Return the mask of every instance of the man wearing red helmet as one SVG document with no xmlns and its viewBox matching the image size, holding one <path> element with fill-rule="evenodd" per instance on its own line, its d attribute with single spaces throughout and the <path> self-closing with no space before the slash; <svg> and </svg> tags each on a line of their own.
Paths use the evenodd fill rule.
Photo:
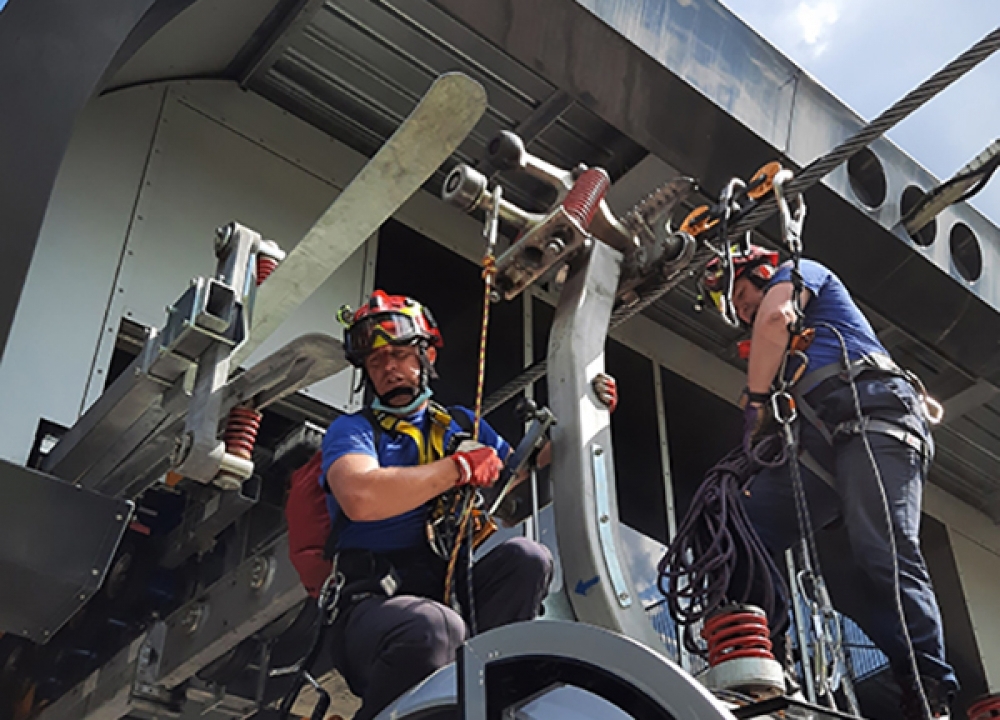
<svg viewBox="0 0 1000 720">
<path fill-rule="evenodd" d="M 819 529 L 842 523 L 850 550 L 825 559 L 823 569 L 838 608 L 852 617 L 886 655 L 902 689 L 904 718 L 926 717 L 913 674 L 910 643 L 934 718 L 947 716 L 949 699 L 957 689 L 957 679 L 946 659 L 940 613 L 918 540 L 922 489 L 934 451 L 924 390 L 916 377 L 896 366 L 839 278 L 822 264 L 802 259 L 799 268 L 801 280 L 798 300 L 792 263 L 779 264 L 778 254 L 752 245 L 747 253 L 735 253 L 728 271 L 720 261 L 708 266 L 702 285 L 721 310 L 730 310 L 751 333 L 745 404 L 744 447 L 749 450 L 757 439 L 797 323 L 815 333 L 804 354 L 808 361 L 803 375 L 792 389 L 801 419 L 798 424 L 803 481 L 814 525 Z M 800 537 L 788 464 L 761 471 L 750 483 L 743 503 L 757 533 L 777 560 Z M 904 627 L 898 618 L 897 591 L 906 621 Z M 790 376 L 798 370 L 796 361 L 785 367 Z M 734 588 L 745 581 L 745 576 L 734 578 Z"/>
<path fill-rule="evenodd" d="M 347 359 L 362 370 L 376 400 L 362 412 L 336 418 L 324 437 L 321 482 L 328 491 L 327 502 L 333 527 L 328 549 L 337 553 L 337 570 L 345 575 L 347 588 L 360 577 L 375 581 L 345 602 L 334 635 L 334 656 L 351 689 L 364 702 L 355 719 L 372 718 L 401 693 L 455 658 L 456 650 L 467 637 L 466 622 L 443 598 L 447 562 L 432 551 L 427 534 L 428 505 L 443 493 L 460 486 L 490 487 L 497 479 L 511 447 L 483 420 L 474 443 L 468 439 L 473 412 L 461 407 L 445 409 L 432 402 L 429 381 L 435 377 L 434 364 L 443 338 L 429 310 L 413 299 L 375 291 L 363 307 L 347 319 L 344 348 Z M 536 617 L 551 580 L 553 562 L 549 551 L 541 544 L 519 537 L 504 541 L 474 565 L 472 597 L 479 631 Z M 603 389 L 608 403 L 615 400 L 613 381 Z"/>
</svg>

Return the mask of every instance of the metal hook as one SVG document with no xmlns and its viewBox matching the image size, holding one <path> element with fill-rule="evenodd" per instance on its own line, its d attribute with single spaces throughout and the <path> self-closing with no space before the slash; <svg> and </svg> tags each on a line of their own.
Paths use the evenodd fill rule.
<svg viewBox="0 0 1000 720">
<path fill-rule="evenodd" d="M 779 217 L 783 239 L 789 251 L 796 255 L 802 253 L 802 231 L 806 212 L 806 208 L 802 195 L 795 195 L 794 200 L 794 211 L 786 194 L 785 186 L 795 175 L 789 170 L 783 169 L 775 175 L 773 182 L 774 195 L 779 209 Z"/>
</svg>

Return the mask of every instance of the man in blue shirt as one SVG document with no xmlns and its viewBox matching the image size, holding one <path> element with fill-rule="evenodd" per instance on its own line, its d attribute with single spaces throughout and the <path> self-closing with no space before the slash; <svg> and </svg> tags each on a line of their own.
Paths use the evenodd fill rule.
<svg viewBox="0 0 1000 720">
<path fill-rule="evenodd" d="M 958 687 L 956 677 L 945 656 L 941 616 L 918 540 L 922 491 L 934 450 L 923 389 L 916 378 L 896 366 L 839 278 L 823 265 L 809 260 L 800 261 L 801 289 L 797 300 L 791 262 L 779 266 L 777 254 L 752 246 L 747 254 L 735 256 L 732 268 L 732 310 L 752 335 L 746 390 L 744 448 L 750 448 L 756 439 L 798 318 L 796 303 L 803 314 L 801 326 L 816 332 L 805 352 L 806 368 L 794 391 L 800 416 L 799 431 L 804 486 L 814 526 L 821 529 L 842 521 L 850 549 L 824 561 L 823 569 L 838 608 L 852 617 L 886 655 L 902 690 L 904 718 L 926 718 L 912 668 L 910 643 L 933 717 L 947 717 L 949 701 Z M 756 531 L 782 568 L 781 555 L 800 538 L 788 465 L 761 471 L 750 483 L 743 503 Z M 728 282 L 716 265 L 706 273 L 706 289 L 720 291 Z M 905 618 L 905 629 L 899 620 L 897 591 Z M 888 531 L 890 523 L 895 541 L 895 563 Z M 792 361 L 786 371 L 795 372 L 797 363 Z M 857 388 L 857 405 L 850 378 Z"/>
<path fill-rule="evenodd" d="M 413 299 L 377 292 L 353 315 L 345 335 L 345 355 L 363 371 L 376 400 L 362 412 L 336 418 L 324 436 L 321 482 L 329 492 L 327 501 L 333 527 L 332 543 L 337 555 L 337 570 L 345 575 L 347 588 L 371 579 L 363 591 L 346 598 L 335 627 L 333 649 L 335 660 L 351 689 L 363 702 L 355 720 L 372 718 L 399 695 L 453 659 L 468 635 L 465 620 L 444 599 L 447 562 L 432 551 L 427 534 L 428 506 L 443 493 L 464 486 L 487 487 L 496 481 L 511 447 L 485 422 L 480 423 L 477 439 L 468 438 L 473 413 L 463 408 L 444 409 L 432 403 L 429 385 L 438 348 L 444 343 L 430 312 Z M 479 631 L 536 617 L 551 580 L 553 561 L 547 548 L 522 536 L 501 543 L 473 566 L 473 600 L 462 598 L 465 582 L 458 583 L 459 597 L 473 604 Z"/>
</svg>

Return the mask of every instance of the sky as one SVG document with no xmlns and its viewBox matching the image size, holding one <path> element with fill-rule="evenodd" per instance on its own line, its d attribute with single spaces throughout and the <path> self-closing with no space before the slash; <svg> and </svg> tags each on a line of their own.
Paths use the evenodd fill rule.
<svg viewBox="0 0 1000 720">
<path fill-rule="evenodd" d="M 1000 25 L 1000 0 L 721 0 L 730 10 L 867 120 L 871 120 L 897 100 Z M 900 124 L 888 135 L 895 143 L 943 181 L 948 178 L 1000 136 L 1000 50 Z M 1000 170 L 987 187 L 971 203 L 1000 226 Z"/>
</svg>

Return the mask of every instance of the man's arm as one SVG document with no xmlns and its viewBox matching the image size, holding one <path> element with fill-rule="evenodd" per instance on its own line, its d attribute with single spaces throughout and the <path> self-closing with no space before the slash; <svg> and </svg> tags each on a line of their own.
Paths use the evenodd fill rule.
<svg viewBox="0 0 1000 720">
<path fill-rule="evenodd" d="M 375 457 L 359 453 L 343 455 L 333 463 L 327 473 L 328 486 L 344 513 L 353 521 L 377 521 L 403 514 L 421 506 L 438 495 L 456 486 L 461 476 L 457 464 L 449 457 L 428 464 L 410 467 L 381 467 Z"/>
<path fill-rule="evenodd" d="M 793 285 L 788 281 L 776 285 L 767 291 L 757 312 L 752 332 L 752 341 L 748 368 L 747 389 L 753 393 L 768 393 L 780 367 L 789 340 L 789 325 L 795 321 L 795 311 L 793 301 Z M 801 300 L 803 309 L 809 300 L 810 296 L 809 290 L 803 289 Z"/>
</svg>

